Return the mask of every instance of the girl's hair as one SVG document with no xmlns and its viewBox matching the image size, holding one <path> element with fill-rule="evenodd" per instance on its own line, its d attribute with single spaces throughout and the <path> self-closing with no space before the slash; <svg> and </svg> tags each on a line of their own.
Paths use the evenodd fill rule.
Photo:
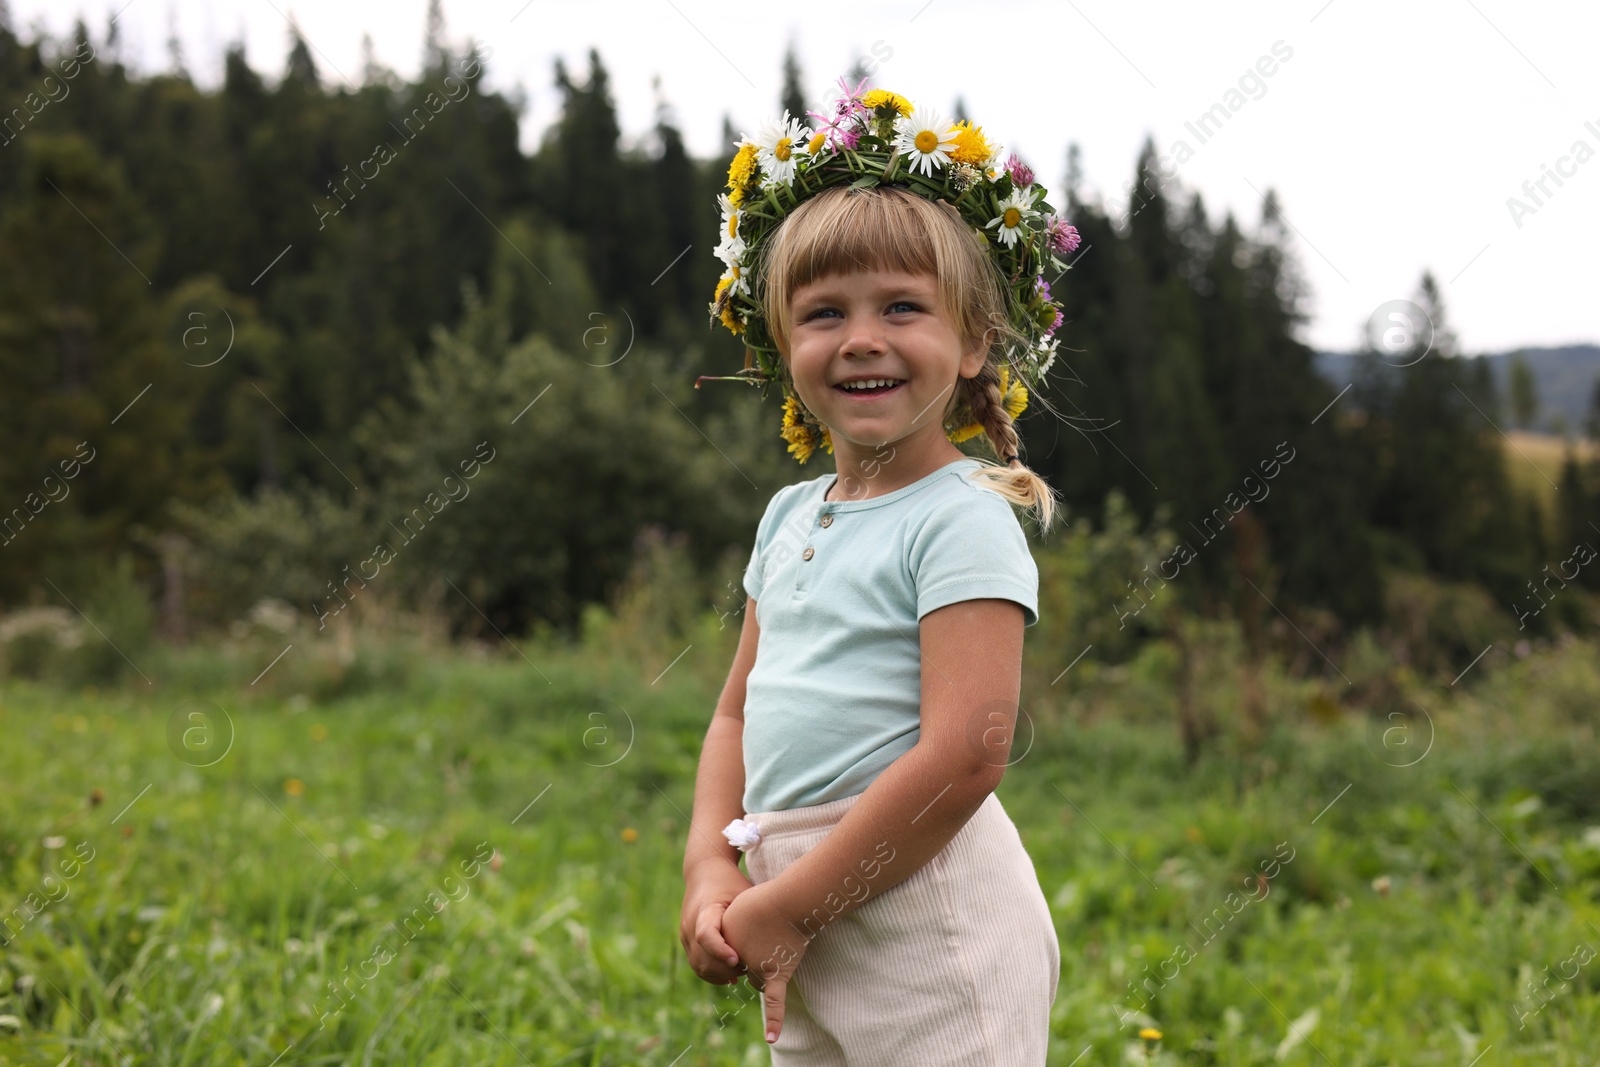
<svg viewBox="0 0 1600 1067">
<path fill-rule="evenodd" d="M 897 271 L 935 276 L 942 308 L 967 346 L 986 335 L 990 343 L 982 371 L 971 379 L 959 378 L 941 419 L 946 420 L 964 403 L 998 457 L 1021 452 L 1021 443 L 1001 397 L 999 370 L 1010 348 L 1030 343 L 1009 322 L 1002 277 L 987 250 L 988 239 L 962 219 L 955 206 L 891 186 L 861 188 L 840 185 L 802 202 L 779 226 L 765 244 L 755 274 L 765 319 L 775 344 L 787 360 L 792 294 L 820 278 L 863 270 Z M 1042 530 L 1049 530 L 1056 509 L 1053 487 L 1019 460 L 1009 467 L 974 456 L 983 466 L 972 477 L 1014 504 L 1033 510 Z"/>
</svg>

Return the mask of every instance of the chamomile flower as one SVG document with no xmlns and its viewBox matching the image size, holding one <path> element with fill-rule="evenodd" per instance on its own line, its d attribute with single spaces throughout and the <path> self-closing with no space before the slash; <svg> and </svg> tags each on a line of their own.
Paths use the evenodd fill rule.
<svg viewBox="0 0 1600 1067">
<path fill-rule="evenodd" d="M 721 231 L 721 239 L 713 252 L 730 268 L 742 259 L 746 249 L 746 242 L 738 233 L 742 213 L 738 207 L 734 205 L 727 195 L 720 195 L 718 199 L 723 215 L 723 223 Z"/>
<path fill-rule="evenodd" d="M 998 227 L 997 238 L 1003 246 L 1012 247 L 1024 232 L 1023 223 L 1025 219 L 1037 216 L 1038 212 L 1033 206 L 1036 195 L 1033 185 L 1015 191 L 999 203 L 998 208 L 1001 213 L 986 224 L 985 229 Z"/>
<path fill-rule="evenodd" d="M 717 256 L 729 268 L 736 266 L 743 258 L 746 252 L 747 244 L 743 238 L 737 235 L 729 236 L 725 232 L 722 239 L 714 251 Z"/>
<path fill-rule="evenodd" d="M 741 212 L 738 206 L 733 203 L 727 194 L 719 194 L 718 203 L 722 213 L 723 240 L 734 238 L 738 236 L 738 229 L 741 219 Z"/>
<path fill-rule="evenodd" d="M 911 169 L 930 177 L 935 167 L 944 167 L 950 163 L 952 153 L 958 148 L 957 132 L 954 126 L 933 108 L 924 106 L 915 109 L 908 115 L 896 121 L 897 138 L 895 148 L 907 157 Z"/>
<path fill-rule="evenodd" d="M 719 281 L 719 288 L 722 282 L 726 282 L 728 286 L 734 294 L 748 295 L 750 291 L 747 278 L 744 273 L 743 268 L 738 262 L 728 263 L 728 270 Z"/>
<path fill-rule="evenodd" d="M 813 133 L 785 110 L 780 119 L 769 121 L 754 139 L 759 163 L 766 180 L 772 183 L 786 184 L 792 180 L 797 162 L 796 154 L 802 151 Z"/>
<path fill-rule="evenodd" d="M 1042 379 L 1049 370 L 1056 357 L 1056 351 L 1060 343 L 1058 339 L 1051 338 L 1047 340 L 1041 340 L 1036 347 L 1037 356 L 1044 357 L 1035 374 L 1037 378 Z"/>
</svg>

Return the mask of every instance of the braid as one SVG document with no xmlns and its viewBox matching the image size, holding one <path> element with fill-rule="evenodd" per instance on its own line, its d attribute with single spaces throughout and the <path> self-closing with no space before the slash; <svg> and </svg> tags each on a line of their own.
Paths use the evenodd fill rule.
<svg viewBox="0 0 1600 1067">
<path fill-rule="evenodd" d="M 974 478 L 979 479 L 1014 505 L 1027 507 L 1036 514 L 1042 530 L 1049 530 L 1056 513 L 1054 490 L 1039 475 L 1028 468 L 1020 459 L 1020 439 L 1001 392 L 1000 365 L 991 359 L 974 378 L 960 380 L 960 389 L 972 422 L 982 426 L 984 433 L 1001 462 L 974 473 Z"/>
<path fill-rule="evenodd" d="M 973 378 L 966 380 L 966 399 L 973 421 L 984 427 L 985 434 L 1003 464 L 1020 466 L 1019 452 L 1020 440 L 1011 417 L 1004 404 L 998 368 L 994 362 L 987 362 L 980 373 Z"/>
</svg>

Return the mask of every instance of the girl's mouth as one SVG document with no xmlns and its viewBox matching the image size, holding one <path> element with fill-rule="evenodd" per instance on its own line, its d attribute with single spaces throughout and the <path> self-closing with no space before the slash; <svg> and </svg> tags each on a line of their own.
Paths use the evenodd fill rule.
<svg viewBox="0 0 1600 1067">
<path fill-rule="evenodd" d="M 866 399 L 885 396 L 895 391 L 904 385 L 905 381 L 892 381 L 890 385 L 877 384 L 865 389 L 859 386 L 847 388 L 842 385 L 834 386 L 835 390 L 853 398 Z"/>
</svg>

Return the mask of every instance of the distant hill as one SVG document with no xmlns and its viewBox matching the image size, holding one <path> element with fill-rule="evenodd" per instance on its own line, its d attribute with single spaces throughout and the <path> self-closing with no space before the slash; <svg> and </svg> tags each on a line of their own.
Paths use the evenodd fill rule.
<svg viewBox="0 0 1600 1067">
<path fill-rule="evenodd" d="M 1600 377 L 1600 345 L 1583 344 L 1551 348 L 1525 348 L 1507 352 L 1465 357 L 1488 360 L 1502 403 L 1501 417 L 1496 420 L 1503 430 L 1518 429 L 1561 435 L 1563 427 L 1580 437 L 1590 401 Z M 1508 380 L 1512 357 L 1520 353 L 1533 372 L 1540 404 L 1537 417 L 1531 425 L 1521 426 L 1511 417 Z M 1320 352 L 1315 354 L 1316 369 L 1331 383 L 1340 388 L 1352 380 L 1354 353 Z"/>
</svg>

